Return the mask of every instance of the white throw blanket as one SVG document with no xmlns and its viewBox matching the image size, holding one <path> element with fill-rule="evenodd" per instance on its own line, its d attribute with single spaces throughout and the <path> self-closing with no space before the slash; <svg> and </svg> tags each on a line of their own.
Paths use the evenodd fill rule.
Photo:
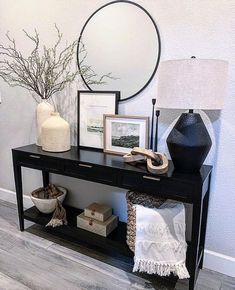
<svg viewBox="0 0 235 290">
<path fill-rule="evenodd" d="M 172 273 L 182 279 L 189 278 L 189 274 L 185 265 L 187 245 L 185 238 L 185 209 L 183 203 L 179 203 L 168 200 L 158 208 L 152 209 L 140 205 L 136 205 L 136 231 L 135 252 L 133 272 L 139 271 L 142 272 L 146 272 L 149 274 L 157 274 L 161 276 L 168 276 Z"/>
</svg>

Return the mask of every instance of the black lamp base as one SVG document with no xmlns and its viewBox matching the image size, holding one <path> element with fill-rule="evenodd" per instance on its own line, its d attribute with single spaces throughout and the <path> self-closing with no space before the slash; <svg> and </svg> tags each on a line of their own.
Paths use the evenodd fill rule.
<svg viewBox="0 0 235 290">
<path fill-rule="evenodd" d="M 176 169 L 180 171 L 188 172 L 192 172 L 199 171 L 212 145 L 212 141 L 199 113 L 189 113 L 184 113 L 182 114 L 167 138 L 167 145 L 173 162 Z"/>
</svg>

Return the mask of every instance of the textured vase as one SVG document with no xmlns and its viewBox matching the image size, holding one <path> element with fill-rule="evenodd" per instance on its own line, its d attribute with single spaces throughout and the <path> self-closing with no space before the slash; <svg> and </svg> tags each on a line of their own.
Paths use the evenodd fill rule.
<svg viewBox="0 0 235 290">
<path fill-rule="evenodd" d="M 167 141 L 168 149 L 175 167 L 177 170 L 185 172 L 197 172 L 201 167 L 211 147 L 212 143 L 210 136 L 204 124 L 200 114 L 194 113 L 183 113 L 168 136 Z"/>
<path fill-rule="evenodd" d="M 70 127 L 69 123 L 62 118 L 60 116 L 58 112 L 53 112 L 52 114 L 51 112 L 51 117 L 45 121 L 42 125 L 41 132 L 41 136 L 42 148 L 44 151 L 55 152 L 62 152 L 70 150 L 71 146 L 70 141 Z"/>
<path fill-rule="evenodd" d="M 36 111 L 37 123 L 37 140 L 36 144 L 39 146 L 41 146 L 41 128 L 43 123 L 49 118 L 50 118 L 52 112 L 54 112 L 54 107 L 48 102 L 44 100 L 42 102 L 38 104 Z"/>
</svg>

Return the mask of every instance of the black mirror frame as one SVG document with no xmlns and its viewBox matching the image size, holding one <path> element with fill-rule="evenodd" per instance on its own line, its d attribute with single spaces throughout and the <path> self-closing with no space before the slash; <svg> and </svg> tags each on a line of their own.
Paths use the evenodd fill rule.
<svg viewBox="0 0 235 290">
<path fill-rule="evenodd" d="M 79 40 L 78 38 L 77 53 L 77 61 L 78 69 L 80 73 L 81 77 L 87 88 L 91 91 L 93 91 L 89 85 L 86 82 L 81 72 L 81 69 L 79 63 L 79 53 L 78 55 L 79 50 L 79 46 L 81 42 L 82 36 L 83 33 L 87 25 L 92 18 L 97 12 L 106 7 L 113 4 L 118 3 L 126 3 L 134 5 L 143 10 L 149 17 L 153 24 L 155 28 L 158 40 L 159 46 L 159 50 L 157 59 L 155 67 L 149 79 L 142 88 L 132 95 L 126 98 L 122 99 L 120 98 L 119 102 L 123 102 L 131 99 L 136 96 L 146 88 L 149 84 L 153 78 L 158 68 L 160 60 L 161 54 L 161 43 L 160 34 L 157 26 L 154 20 L 147 10 L 140 5 L 131 1 L 127 0 L 117 0 L 108 3 L 104 5 L 99 8 L 93 13 L 91 15 L 87 20 L 84 25 L 80 33 Z"/>
</svg>

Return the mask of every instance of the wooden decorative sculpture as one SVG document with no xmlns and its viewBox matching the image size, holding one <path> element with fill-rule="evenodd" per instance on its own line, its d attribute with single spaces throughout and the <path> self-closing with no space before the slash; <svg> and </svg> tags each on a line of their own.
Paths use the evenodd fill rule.
<svg viewBox="0 0 235 290">
<path fill-rule="evenodd" d="M 151 150 L 144 149 L 139 147 L 134 147 L 131 153 L 127 154 L 123 156 L 124 160 L 124 162 L 130 163 L 137 162 L 147 162 L 147 167 L 148 171 L 154 174 L 163 174 L 167 172 L 168 170 L 168 161 L 167 157 L 163 154 L 159 152 L 154 152 Z"/>
</svg>

